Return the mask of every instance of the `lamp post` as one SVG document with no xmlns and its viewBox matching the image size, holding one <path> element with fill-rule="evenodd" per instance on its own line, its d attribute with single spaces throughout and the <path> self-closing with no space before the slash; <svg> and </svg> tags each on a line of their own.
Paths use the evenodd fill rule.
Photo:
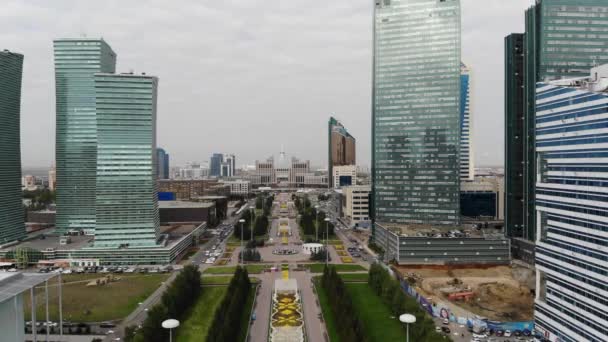
<svg viewBox="0 0 608 342">
<path fill-rule="evenodd" d="M 254 206 L 250 206 L 251 213 L 250 218 L 251 218 L 250 225 L 251 235 L 251 239 L 249 240 L 253 241 L 254 235 L 253 231 L 254 231 L 253 227 L 254 215 L 255 211 L 254 213 L 255 208 Z"/>
<path fill-rule="evenodd" d="M 401 322 L 406 324 L 406 332 L 407 340 L 405 341 L 409 342 L 409 324 L 415 323 L 416 322 L 416 318 L 414 315 L 405 313 L 407 314 L 404 314 L 400 315 L 399 319 Z"/>
<path fill-rule="evenodd" d="M 244 224 L 245 220 L 244 219 L 240 219 L 239 222 L 241 225 L 241 248 L 240 252 L 241 256 L 241 262 L 242 266 L 244 264 L 243 259 L 243 254 L 244 256 L 243 249 L 243 242 L 244 236 L 243 238 Z"/>
<path fill-rule="evenodd" d="M 326 261 L 326 267 L 328 263 L 329 254 L 328 245 L 328 226 L 330 219 L 326 217 L 324 220 L 325 222 L 325 229 L 326 227 L 325 234 L 325 243 Z"/>
<path fill-rule="evenodd" d="M 319 240 L 318 237 L 318 212 L 319 206 L 317 205 L 314 206 L 316 215 L 315 228 L 316 238 L 316 242 L 317 244 Z"/>
<path fill-rule="evenodd" d="M 168 319 L 162 322 L 162 327 L 166 329 L 169 329 L 170 333 L 170 340 L 168 341 L 172 342 L 172 329 L 177 328 L 180 324 L 178 320 L 174 319 Z"/>
</svg>

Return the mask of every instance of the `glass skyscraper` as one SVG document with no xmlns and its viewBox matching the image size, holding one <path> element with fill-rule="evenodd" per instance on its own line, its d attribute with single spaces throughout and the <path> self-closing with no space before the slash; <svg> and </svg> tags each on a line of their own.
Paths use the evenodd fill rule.
<svg viewBox="0 0 608 342">
<path fill-rule="evenodd" d="M 460 78 L 461 82 L 460 105 L 460 120 L 461 124 L 460 151 L 460 176 L 461 180 L 473 180 L 474 176 L 474 167 L 471 125 L 470 104 L 470 91 L 471 77 L 469 68 L 463 63 L 461 63 L 461 73 Z"/>
<path fill-rule="evenodd" d="M 223 154 L 218 153 L 214 153 L 211 157 L 210 159 L 209 170 L 209 175 L 215 177 L 220 177 L 221 175 L 221 165 L 223 161 Z"/>
<path fill-rule="evenodd" d="M 110 73 L 115 72 L 116 55 L 103 39 L 77 38 L 71 39 L 55 39 L 54 46 L 56 92 L 56 177 L 57 185 L 56 202 L 57 206 L 56 227 L 58 232 L 63 233 L 72 230 L 81 230 L 93 234 L 95 227 L 95 199 L 97 152 L 97 126 L 95 96 L 94 74 L 99 72 Z"/>
<path fill-rule="evenodd" d="M 460 2 L 456 0 L 375 0 L 374 23 L 372 125 L 373 218 L 377 222 L 435 225 L 460 224 L 459 196 L 460 186 L 460 85 L 461 29 Z"/>
<path fill-rule="evenodd" d="M 169 154 L 162 148 L 157 148 L 156 171 L 158 180 L 159 179 L 169 179 Z"/>
<path fill-rule="evenodd" d="M 20 140 L 20 111 L 22 76 L 23 55 L 4 50 L 0 54 L 0 245 L 14 241 L 23 239 L 26 234 L 24 220 L 24 212 L 22 206 L 21 177 Z"/>
<path fill-rule="evenodd" d="M 97 119 L 97 166 L 96 189 L 96 214 L 95 247 L 153 247 L 157 245 L 159 234 L 159 216 L 158 211 L 155 155 L 156 151 L 156 118 L 157 78 L 143 75 L 121 74 L 100 74 L 95 75 L 95 84 Z"/>
</svg>

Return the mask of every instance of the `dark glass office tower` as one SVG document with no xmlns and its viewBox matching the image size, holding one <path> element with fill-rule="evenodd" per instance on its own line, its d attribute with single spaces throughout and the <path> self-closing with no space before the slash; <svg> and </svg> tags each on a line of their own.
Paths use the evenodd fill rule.
<svg viewBox="0 0 608 342">
<path fill-rule="evenodd" d="M 88 233 L 94 233 L 95 225 L 95 200 L 97 157 L 97 125 L 94 78 L 94 74 L 99 72 L 110 73 L 115 72 L 116 55 L 103 39 L 80 38 L 56 39 L 54 45 L 56 96 L 56 171 L 57 185 L 56 202 L 57 206 L 56 227 L 58 232 L 63 233 L 72 230 L 83 230 Z"/>
<path fill-rule="evenodd" d="M 536 166 L 537 162 L 535 144 L 535 105 L 536 95 L 535 91 L 537 82 L 551 81 L 557 79 L 588 76 L 589 70 L 595 66 L 608 63 L 608 2 L 604 0 L 537 0 L 536 4 L 528 9 L 525 14 L 526 30 L 523 39 L 524 59 L 523 76 L 524 94 L 523 105 L 518 97 L 508 97 L 506 100 L 511 106 L 506 116 L 512 115 L 514 111 L 522 111 L 514 106 L 523 106 L 521 160 L 507 160 L 518 157 L 513 153 L 505 154 L 505 166 L 514 170 L 517 164 L 521 163 L 523 170 L 523 209 L 521 218 L 516 218 L 518 213 L 509 209 L 509 200 L 518 198 L 518 194 L 506 201 L 506 219 L 507 231 L 512 237 L 521 237 L 534 241 L 536 228 L 535 196 Z M 510 183 L 507 175 L 505 193 L 517 194 L 519 185 L 516 181 Z M 508 73 L 505 78 L 506 87 L 509 88 L 510 79 Z M 520 220 L 522 225 L 521 229 L 514 227 Z M 510 139 L 509 132 L 505 138 Z"/>
<path fill-rule="evenodd" d="M 20 110 L 22 77 L 23 55 L 4 50 L 0 54 L 0 245 L 22 239 L 26 236 L 22 204 L 21 181 L 20 131 Z"/>
<path fill-rule="evenodd" d="M 506 233 L 508 237 L 522 237 L 527 236 L 531 239 L 532 235 L 524 234 L 523 228 L 524 212 L 524 123 L 524 34 L 515 33 L 505 37 L 505 167 L 505 221 Z"/>
<path fill-rule="evenodd" d="M 379 223 L 443 225 L 460 223 L 459 184 L 460 163 L 459 158 L 460 134 L 460 64 L 461 48 L 460 1 L 453 0 L 376 0 L 374 20 L 372 123 L 372 163 L 374 220 Z"/>
</svg>

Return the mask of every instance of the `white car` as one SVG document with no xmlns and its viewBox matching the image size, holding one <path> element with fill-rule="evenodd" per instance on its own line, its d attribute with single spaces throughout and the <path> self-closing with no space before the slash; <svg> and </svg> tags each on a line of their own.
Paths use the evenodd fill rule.
<svg viewBox="0 0 608 342">
<path fill-rule="evenodd" d="M 214 262 L 215 261 L 211 258 L 210 258 L 206 260 L 205 263 L 206 264 L 213 264 Z"/>
<path fill-rule="evenodd" d="M 506 330 L 504 333 L 504 337 L 511 337 L 512 333 L 510 330 Z"/>
</svg>

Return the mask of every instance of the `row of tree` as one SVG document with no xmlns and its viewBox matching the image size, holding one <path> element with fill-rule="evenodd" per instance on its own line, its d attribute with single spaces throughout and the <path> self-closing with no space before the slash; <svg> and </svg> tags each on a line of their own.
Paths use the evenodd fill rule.
<svg viewBox="0 0 608 342">
<path fill-rule="evenodd" d="M 226 295 L 216 310 L 213 321 L 206 340 L 208 342 L 231 341 L 237 341 L 241 333 L 241 326 L 242 313 L 247 310 L 246 305 L 248 297 L 250 294 L 251 284 L 249 279 L 247 270 L 238 266 L 234 275 L 228 287 Z"/>
<path fill-rule="evenodd" d="M 320 240 L 325 236 L 327 227 L 327 233 L 328 237 L 334 235 L 334 225 L 330 222 L 325 222 L 326 214 L 322 211 L 318 211 L 310 205 L 310 201 L 306 197 L 301 205 L 299 211 L 300 217 L 299 224 L 302 228 L 304 235 L 308 235 L 317 237 L 318 236 Z"/>
<path fill-rule="evenodd" d="M 251 240 L 251 223 L 253 219 L 253 232 L 254 238 L 258 236 L 262 236 L 268 233 L 269 221 L 268 216 L 263 214 L 256 217 L 255 213 L 251 210 L 247 210 L 242 214 L 241 219 L 245 219 L 245 223 L 236 223 L 234 231 L 234 236 L 240 239 L 241 237 L 241 229 L 242 231 L 242 235 L 244 240 Z"/>
<path fill-rule="evenodd" d="M 149 310 L 146 320 L 144 321 L 140 330 L 135 333 L 132 327 L 125 328 L 125 341 L 142 342 L 163 342 L 168 340 L 169 338 L 167 329 L 162 328 L 162 322 L 168 318 L 182 319 L 188 310 L 196 301 L 202 292 L 201 281 L 201 274 L 197 266 L 192 265 L 188 265 L 179 273 L 163 295 L 160 302 Z"/>
<path fill-rule="evenodd" d="M 353 301 L 350 294 L 346 289 L 345 284 L 336 271 L 335 267 L 325 267 L 321 280 L 321 284 L 327 295 L 330 307 L 336 320 L 335 325 L 341 341 L 367 341 L 368 339 L 363 328 L 363 325 L 354 308 Z"/>
<path fill-rule="evenodd" d="M 429 317 L 425 311 L 421 309 L 415 299 L 407 296 L 401 288 L 398 280 L 391 276 L 387 270 L 379 264 L 375 263 L 370 267 L 368 284 L 377 295 L 382 298 L 383 302 L 388 306 L 395 317 L 405 313 L 408 313 L 416 316 L 416 323 L 410 326 L 410 336 L 412 340 L 425 342 L 446 341 L 445 337 L 435 331 L 435 326 L 433 320 Z"/>
</svg>

